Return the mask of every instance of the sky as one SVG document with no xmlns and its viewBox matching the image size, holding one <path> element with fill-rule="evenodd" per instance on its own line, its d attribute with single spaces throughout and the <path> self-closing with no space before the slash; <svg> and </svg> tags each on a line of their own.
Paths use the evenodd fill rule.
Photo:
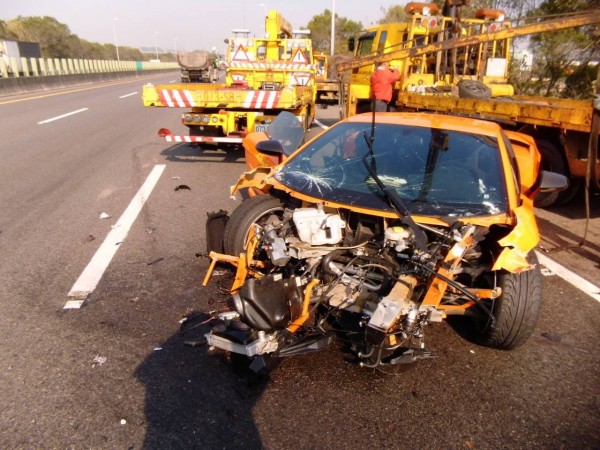
<svg viewBox="0 0 600 450">
<path fill-rule="evenodd" d="M 67 25 L 72 33 L 83 39 L 93 42 L 115 44 L 137 48 L 144 47 L 183 51 L 216 48 L 219 52 L 225 48 L 224 39 L 230 37 L 233 28 L 248 28 L 255 36 L 261 36 L 264 29 L 264 17 L 268 9 L 276 9 L 296 28 L 305 27 L 313 16 L 321 14 L 327 9 L 335 9 L 336 15 L 370 26 L 384 16 L 384 11 L 391 6 L 407 4 L 408 0 L 399 1 L 385 0 L 173 0 L 0 0 L 0 19 L 6 21 L 21 16 L 50 16 Z"/>
</svg>

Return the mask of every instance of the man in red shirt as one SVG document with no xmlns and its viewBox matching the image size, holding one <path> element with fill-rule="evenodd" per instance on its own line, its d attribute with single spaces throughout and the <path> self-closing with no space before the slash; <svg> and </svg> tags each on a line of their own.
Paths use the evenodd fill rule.
<svg viewBox="0 0 600 450">
<path fill-rule="evenodd" d="M 370 79 L 371 89 L 371 95 L 375 100 L 375 111 L 388 111 L 389 103 L 392 99 L 393 87 L 394 83 L 402 77 L 396 68 L 390 69 L 389 62 L 383 62 L 378 65 L 376 69 L 372 74 Z"/>
</svg>

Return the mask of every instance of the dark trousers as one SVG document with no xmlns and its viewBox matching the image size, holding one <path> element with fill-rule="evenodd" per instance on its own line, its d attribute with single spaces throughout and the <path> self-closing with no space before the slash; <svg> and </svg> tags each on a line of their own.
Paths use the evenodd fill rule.
<svg viewBox="0 0 600 450">
<path fill-rule="evenodd" d="M 387 112 L 389 109 L 389 103 L 383 100 L 376 99 L 375 102 L 375 111 L 378 112 Z"/>
</svg>

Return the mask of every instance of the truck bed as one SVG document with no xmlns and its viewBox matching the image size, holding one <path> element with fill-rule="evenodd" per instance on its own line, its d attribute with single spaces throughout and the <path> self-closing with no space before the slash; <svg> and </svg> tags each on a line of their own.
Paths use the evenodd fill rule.
<svg viewBox="0 0 600 450">
<path fill-rule="evenodd" d="M 515 96 L 503 98 L 494 98 L 486 100 L 471 99 L 435 94 L 421 94 L 401 92 L 398 97 L 397 106 L 419 110 L 427 110 L 465 115 L 475 118 L 489 119 L 517 123 L 523 123 L 575 131 L 590 132 L 592 119 L 592 102 L 588 100 L 576 100 L 521 96 Z"/>
<path fill-rule="evenodd" d="M 215 54 L 204 51 L 194 51 L 196 52 L 180 53 L 177 54 L 177 59 L 178 63 L 182 68 L 199 70 L 204 69 L 210 66 L 215 64 L 216 58 Z"/>
<path fill-rule="evenodd" d="M 205 108 L 224 108 L 267 109 L 294 109 L 312 103 L 313 88 L 309 86 L 295 86 L 278 91 L 270 90 L 254 90 L 243 87 L 230 87 L 225 84 L 180 84 L 158 85 L 146 84 L 143 90 L 143 98 L 144 106 L 149 107 Z"/>
</svg>

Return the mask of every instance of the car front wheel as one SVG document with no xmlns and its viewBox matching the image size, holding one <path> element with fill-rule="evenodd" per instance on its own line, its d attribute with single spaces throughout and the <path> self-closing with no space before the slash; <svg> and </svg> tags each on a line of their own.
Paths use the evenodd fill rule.
<svg viewBox="0 0 600 450">
<path fill-rule="evenodd" d="M 487 301 L 489 309 L 494 317 L 493 322 L 488 314 L 483 314 L 475 320 L 476 341 L 483 345 L 494 348 L 507 350 L 515 348 L 525 343 L 532 333 L 537 322 L 540 310 L 542 293 L 542 284 L 541 273 L 535 253 L 532 251 L 528 258 L 529 262 L 536 265 L 534 269 L 518 273 L 498 272 L 498 284 L 502 291 L 501 296 L 493 301 Z"/>
<path fill-rule="evenodd" d="M 236 256 L 246 251 L 246 245 L 251 228 L 255 228 L 255 232 L 263 227 L 267 223 L 271 223 L 276 222 L 282 219 L 284 210 L 284 204 L 278 199 L 269 195 L 257 195 L 242 202 L 233 212 L 225 227 L 224 238 L 224 247 L 225 253 Z M 252 256 L 254 259 L 268 259 L 258 246 Z"/>
</svg>

